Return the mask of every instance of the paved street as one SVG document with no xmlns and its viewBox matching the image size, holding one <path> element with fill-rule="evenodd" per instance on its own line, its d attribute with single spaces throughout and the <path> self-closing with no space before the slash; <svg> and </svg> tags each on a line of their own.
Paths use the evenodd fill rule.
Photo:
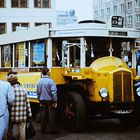
<svg viewBox="0 0 140 140">
<path fill-rule="evenodd" d="M 58 128 L 60 132 L 60 134 L 55 135 L 41 134 L 40 131 L 40 125 L 38 124 L 36 124 L 36 128 L 38 132 L 37 133 L 33 138 L 29 139 L 30 140 L 65 140 L 140 140 L 140 125 L 138 128 L 134 129 L 127 129 L 127 130 L 123 128 L 122 127 L 117 119 L 115 120 L 111 120 L 95 121 L 91 122 L 89 127 L 85 129 L 87 130 L 86 131 L 82 133 L 72 133 L 65 130 L 59 125 L 58 124 Z"/>
</svg>

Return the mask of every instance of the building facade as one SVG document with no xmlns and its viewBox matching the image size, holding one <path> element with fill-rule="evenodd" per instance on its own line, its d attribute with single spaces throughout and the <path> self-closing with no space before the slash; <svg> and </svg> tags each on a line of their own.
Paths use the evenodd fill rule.
<svg viewBox="0 0 140 140">
<path fill-rule="evenodd" d="M 140 30 L 140 0 L 93 0 L 93 18 L 96 19 L 107 21 L 109 20 L 111 16 L 120 16 L 124 17 L 124 25 L 127 27 L 131 28 L 135 28 L 139 30 Z"/>
<path fill-rule="evenodd" d="M 55 0 L 0 0 L 0 34 L 9 33 L 10 33 L 13 31 L 19 30 L 20 29 L 33 27 L 41 25 L 46 24 L 50 27 L 55 25 L 56 23 L 56 7 Z"/>
<path fill-rule="evenodd" d="M 57 25 L 60 26 L 67 25 L 68 24 L 72 24 L 77 22 L 77 18 L 75 14 L 75 10 L 72 10 L 68 11 L 58 11 L 57 14 Z"/>
</svg>

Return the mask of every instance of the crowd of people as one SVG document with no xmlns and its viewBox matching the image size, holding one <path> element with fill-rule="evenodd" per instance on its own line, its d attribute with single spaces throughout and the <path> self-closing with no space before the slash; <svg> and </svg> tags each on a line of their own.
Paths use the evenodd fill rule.
<svg viewBox="0 0 140 140">
<path fill-rule="evenodd" d="M 22 86 L 18 80 L 17 72 L 11 71 L 9 71 L 7 75 L 7 82 L 5 81 L 0 80 L 0 125 L 0 140 L 11 140 L 15 139 L 22 140 L 26 140 L 26 130 L 27 120 L 31 121 L 32 119 L 32 115 L 30 103 L 27 94 L 27 92 Z M 47 133 L 54 134 L 58 132 L 56 131 L 55 126 L 55 113 L 57 105 L 57 88 L 55 83 L 50 77 L 50 73 L 48 68 L 44 67 L 42 70 L 42 78 L 38 81 L 37 86 L 37 91 L 38 99 L 42 108 L 41 123 L 41 133 Z M 13 130 L 16 125 L 17 129 L 17 134 L 16 139 L 13 134 Z M 47 123 L 49 127 L 48 132 L 46 130 Z"/>
</svg>

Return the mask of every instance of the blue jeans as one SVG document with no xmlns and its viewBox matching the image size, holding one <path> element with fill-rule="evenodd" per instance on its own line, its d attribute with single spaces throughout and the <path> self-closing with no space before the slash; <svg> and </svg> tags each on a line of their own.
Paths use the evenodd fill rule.
<svg viewBox="0 0 140 140">
<path fill-rule="evenodd" d="M 6 137 L 8 129 L 9 117 L 9 113 L 8 109 L 7 109 L 4 115 L 0 117 L 0 140 L 4 139 Z"/>
</svg>

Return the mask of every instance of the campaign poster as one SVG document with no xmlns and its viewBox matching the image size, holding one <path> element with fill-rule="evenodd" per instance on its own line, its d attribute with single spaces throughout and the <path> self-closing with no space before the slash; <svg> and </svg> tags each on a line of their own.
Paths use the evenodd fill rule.
<svg viewBox="0 0 140 140">
<path fill-rule="evenodd" d="M 25 48 L 24 43 L 20 43 L 19 45 L 18 43 L 18 50 L 19 56 L 18 63 L 18 67 L 25 67 Z"/>
<path fill-rule="evenodd" d="M 45 44 L 43 43 L 37 43 L 39 44 L 34 44 L 33 47 L 33 62 L 37 65 L 41 65 L 45 63 Z"/>
<path fill-rule="evenodd" d="M 11 49 L 9 45 L 5 46 L 4 47 L 4 67 L 11 67 Z"/>
</svg>

